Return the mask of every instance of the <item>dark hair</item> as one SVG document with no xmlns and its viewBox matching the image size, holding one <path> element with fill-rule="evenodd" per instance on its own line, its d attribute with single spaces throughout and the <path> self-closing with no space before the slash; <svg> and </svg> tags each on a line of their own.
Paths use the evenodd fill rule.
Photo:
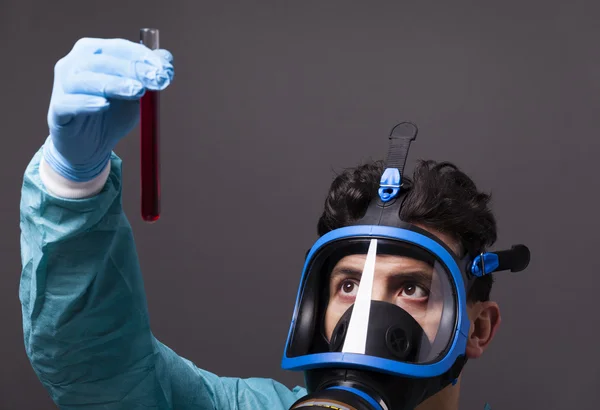
<svg viewBox="0 0 600 410">
<path fill-rule="evenodd" d="M 407 222 L 419 224 L 447 235 L 454 239 L 461 246 L 462 251 L 474 255 L 491 246 L 497 239 L 496 219 L 489 207 L 491 195 L 479 191 L 472 179 L 450 162 L 418 161 L 411 178 L 403 176 L 403 188 L 409 190 L 400 214 L 401 219 Z M 323 213 L 318 222 L 318 232 L 320 236 L 332 230 L 346 226 L 362 217 L 372 199 L 377 195 L 380 179 L 385 167 L 381 160 L 345 170 L 334 179 L 326 199 Z M 492 274 L 476 279 L 468 295 L 469 301 L 489 301 L 493 280 Z"/>
</svg>

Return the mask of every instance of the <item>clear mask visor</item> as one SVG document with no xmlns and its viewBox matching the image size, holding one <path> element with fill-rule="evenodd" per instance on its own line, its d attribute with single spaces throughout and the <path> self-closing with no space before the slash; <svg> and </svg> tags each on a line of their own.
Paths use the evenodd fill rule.
<svg viewBox="0 0 600 410">
<path fill-rule="evenodd" d="M 372 356 L 403 362 L 420 364 L 435 362 L 441 358 L 449 345 L 455 330 L 456 300 L 452 278 L 446 268 L 433 254 L 422 248 L 404 242 L 385 239 L 364 239 L 343 243 L 333 244 L 318 257 L 308 274 L 299 313 L 306 315 L 309 308 L 315 326 L 302 326 L 302 320 L 298 320 L 293 338 L 304 338 L 307 329 L 311 329 L 312 341 L 304 354 L 313 353 L 338 352 Z"/>
</svg>

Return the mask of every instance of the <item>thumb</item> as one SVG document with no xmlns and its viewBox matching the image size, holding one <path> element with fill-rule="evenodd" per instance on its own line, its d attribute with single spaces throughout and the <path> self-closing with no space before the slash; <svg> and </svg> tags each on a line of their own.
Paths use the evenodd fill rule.
<svg viewBox="0 0 600 410">
<path fill-rule="evenodd" d="M 82 94 L 63 94 L 56 97 L 52 103 L 50 108 L 48 122 L 59 127 L 65 125 L 75 116 L 83 114 L 91 114 L 107 110 L 109 108 L 110 104 L 105 98 L 97 96 L 93 96 Z"/>
</svg>

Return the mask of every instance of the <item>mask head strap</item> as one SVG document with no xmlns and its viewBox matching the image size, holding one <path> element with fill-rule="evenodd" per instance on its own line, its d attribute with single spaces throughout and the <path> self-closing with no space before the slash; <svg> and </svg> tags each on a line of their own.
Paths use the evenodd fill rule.
<svg viewBox="0 0 600 410">
<path fill-rule="evenodd" d="M 390 141 L 386 163 L 385 164 L 386 168 L 381 178 L 377 196 L 373 199 L 364 216 L 352 225 L 373 225 L 398 226 L 401 222 L 399 218 L 399 212 L 406 193 L 407 192 L 402 190 L 402 178 L 411 142 L 416 139 L 418 132 L 418 128 L 413 123 L 407 122 L 403 122 L 396 125 L 392 130 L 389 137 Z"/>
<path fill-rule="evenodd" d="M 528 267 L 530 259 L 530 252 L 528 247 L 522 244 L 511 246 L 511 249 L 492 252 L 484 252 L 474 258 L 472 262 L 468 268 L 471 275 L 475 277 L 481 277 L 490 274 L 494 272 L 510 270 L 512 272 L 519 272 L 524 270 Z"/>
</svg>

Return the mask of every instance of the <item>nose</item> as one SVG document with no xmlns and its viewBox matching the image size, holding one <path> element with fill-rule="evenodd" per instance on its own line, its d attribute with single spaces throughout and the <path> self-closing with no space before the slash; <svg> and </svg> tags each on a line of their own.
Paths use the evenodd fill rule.
<svg viewBox="0 0 600 410">
<path fill-rule="evenodd" d="M 372 299 L 374 300 L 386 302 L 391 303 L 395 303 L 394 293 L 389 287 L 385 280 L 380 280 L 382 279 L 375 278 L 372 288 Z"/>
</svg>

